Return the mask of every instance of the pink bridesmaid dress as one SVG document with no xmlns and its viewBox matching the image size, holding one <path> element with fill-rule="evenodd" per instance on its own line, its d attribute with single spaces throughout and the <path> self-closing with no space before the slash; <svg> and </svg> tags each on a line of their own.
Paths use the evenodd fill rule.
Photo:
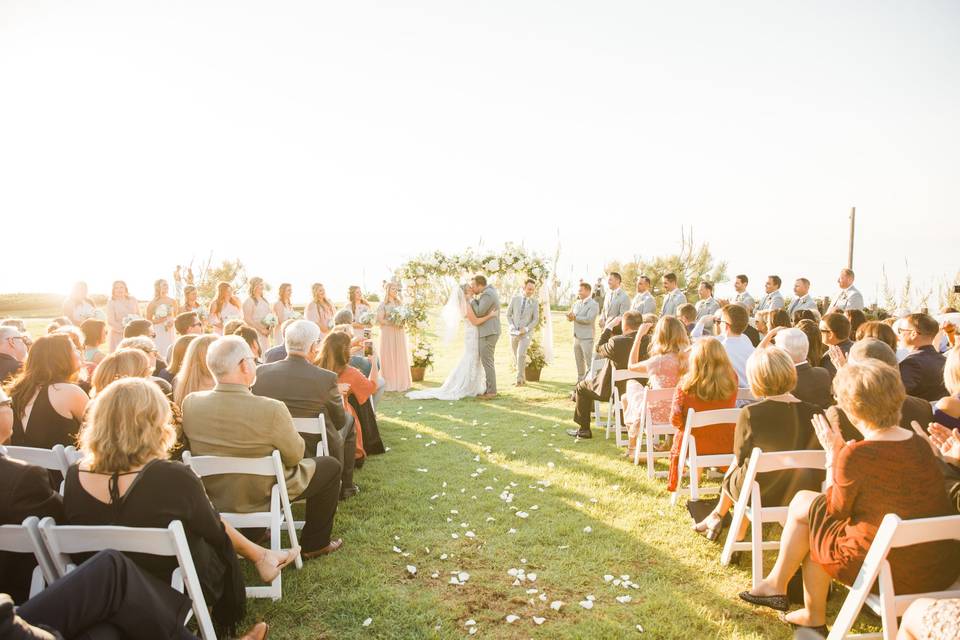
<svg viewBox="0 0 960 640">
<path fill-rule="evenodd" d="M 329 313 L 326 311 L 315 302 L 310 302 L 305 310 L 305 319 L 316 323 L 324 336 L 331 330 L 331 322 L 335 314 L 335 311 Z"/>
<path fill-rule="evenodd" d="M 137 301 L 134 297 L 130 296 L 124 299 L 110 299 L 107 304 L 107 321 L 109 326 L 110 348 L 111 353 L 115 351 L 118 345 L 123 338 L 123 320 L 129 316 L 133 316 L 140 317 L 139 305 Z"/>
<path fill-rule="evenodd" d="M 209 322 L 214 332 L 219 335 L 223 335 L 223 327 L 225 323 L 234 318 L 242 318 L 241 310 L 228 301 L 223 306 L 219 314 L 211 312 L 209 316 Z"/>
<path fill-rule="evenodd" d="M 278 321 L 272 331 L 273 344 L 278 345 L 283 344 L 283 337 L 281 331 L 281 325 L 288 319 L 295 317 L 296 313 L 292 304 L 288 305 L 284 305 L 278 301 L 274 306 L 273 313 L 277 316 Z"/>
<path fill-rule="evenodd" d="M 255 302 L 252 298 L 247 298 L 243 303 L 243 315 L 245 322 L 258 331 L 258 339 L 261 351 L 261 354 L 270 348 L 270 333 L 273 329 L 265 326 L 263 320 L 268 314 L 272 313 L 271 306 L 265 299 L 261 298 Z"/>
<path fill-rule="evenodd" d="M 385 303 L 380 305 L 377 312 L 377 320 L 380 325 L 381 336 L 380 349 L 381 372 L 385 381 L 385 391 L 393 391 L 402 392 L 408 390 L 412 385 L 406 335 L 404 329 L 390 323 L 388 317 L 391 311 L 399 305 L 392 303 Z"/>
</svg>

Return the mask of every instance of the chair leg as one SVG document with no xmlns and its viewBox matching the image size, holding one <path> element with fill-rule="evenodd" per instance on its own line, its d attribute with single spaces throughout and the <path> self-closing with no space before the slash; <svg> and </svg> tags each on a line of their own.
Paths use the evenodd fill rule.
<svg viewBox="0 0 960 640">
<path fill-rule="evenodd" d="M 746 506 L 742 496 L 734 506 L 734 511 L 731 524 L 728 530 L 728 534 L 721 554 L 720 563 L 724 566 L 729 565 L 732 559 L 733 547 L 736 541 L 736 533 L 741 528 L 743 520 L 746 515 Z"/>
<path fill-rule="evenodd" d="M 754 516 L 751 520 L 750 526 L 751 530 L 752 575 L 752 588 L 756 589 L 763 578 L 763 551 L 762 528 L 763 524 L 760 518 L 760 508 L 753 507 Z M 735 533 L 731 528 L 731 536 Z"/>
</svg>

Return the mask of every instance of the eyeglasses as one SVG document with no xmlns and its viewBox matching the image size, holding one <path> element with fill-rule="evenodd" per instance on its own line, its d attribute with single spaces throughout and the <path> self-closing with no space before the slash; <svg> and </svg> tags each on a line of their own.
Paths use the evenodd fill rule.
<svg viewBox="0 0 960 640">
<path fill-rule="evenodd" d="M 911 327 L 901 327 L 897 329 L 898 334 L 903 334 L 915 331 L 915 329 Z"/>
<path fill-rule="evenodd" d="M 826 328 L 820 328 L 820 330 L 819 330 L 821 334 L 831 334 L 832 332 L 830 329 Z"/>
<path fill-rule="evenodd" d="M 195 327 L 202 326 L 202 323 L 198 321 L 192 324 L 191 327 Z"/>
</svg>

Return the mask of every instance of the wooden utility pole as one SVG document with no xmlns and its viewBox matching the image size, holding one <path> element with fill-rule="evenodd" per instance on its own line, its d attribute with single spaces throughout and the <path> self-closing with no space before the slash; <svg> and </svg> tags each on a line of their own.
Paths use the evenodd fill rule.
<svg viewBox="0 0 960 640">
<path fill-rule="evenodd" d="M 856 208 L 851 206 L 850 217 L 849 242 L 847 268 L 852 270 L 853 268 L 854 241 L 855 231 L 855 222 Z"/>
</svg>

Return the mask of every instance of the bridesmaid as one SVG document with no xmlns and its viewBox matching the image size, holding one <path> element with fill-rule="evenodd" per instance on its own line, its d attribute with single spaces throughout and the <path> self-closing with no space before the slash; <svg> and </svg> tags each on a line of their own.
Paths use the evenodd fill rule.
<svg viewBox="0 0 960 640">
<path fill-rule="evenodd" d="M 360 321 L 360 317 L 364 314 L 370 311 L 369 302 L 365 299 L 359 286 L 353 285 L 348 288 L 348 307 L 351 311 L 353 316 L 353 322 L 354 338 L 362 338 L 364 329 L 369 327 L 369 324 L 365 324 Z"/>
<path fill-rule="evenodd" d="M 79 326 L 86 320 L 95 316 L 95 307 L 93 302 L 88 296 L 88 288 L 86 282 L 77 282 L 74 286 L 72 292 L 63 304 L 63 315 L 70 319 L 72 324 Z"/>
<path fill-rule="evenodd" d="M 249 296 L 242 304 L 244 322 L 257 331 L 260 351 L 265 352 L 270 347 L 270 334 L 273 328 L 264 324 L 264 318 L 271 313 L 271 306 L 263 296 L 264 288 L 264 280 L 259 277 L 252 277 L 249 282 Z"/>
<path fill-rule="evenodd" d="M 289 283 L 282 283 L 279 288 L 278 293 L 278 300 L 273 306 L 273 312 L 277 319 L 277 323 L 274 327 L 272 332 L 274 345 L 278 345 L 283 343 L 283 338 L 281 334 L 281 325 L 287 320 L 295 317 L 296 313 L 291 301 L 292 291 L 292 285 Z"/>
<path fill-rule="evenodd" d="M 307 306 L 305 312 L 305 318 L 315 323 L 319 326 L 322 338 L 331 330 L 331 323 L 336 312 L 335 308 L 331 302 L 326 297 L 324 285 L 320 283 L 316 283 L 311 286 L 312 296 L 312 300 Z"/>
<path fill-rule="evenodd" d="M 129 317 L 140 318 L 139 304 L 137 300 L 129 294 L 128 287 L 124 281 L 115 281 L 112 286 L 111 297 L 107 304 L 107 320 L 110 330 L 110 352 L 112 353 L 123 338 L 124 320 Z"/>
<path fill-rule="evenodd" d="M 377 311 L 377 323 L 381 329 L 380 353 L 382 374 L 386 382 L 385 391 L 396 391 L 403 392 L 410 388 L 412 384 L 406 336 L 404 328 L 390 321 L 390 314 L 403 303 L 400 298 L 398 283 L 388 282 L 385 286 L 384 300 L 380 305 Z"/>
<path fill-rule="evenodd" d="M 214 332 L 219 335 L 223 334 L 224 326 L 231 318 L 241 318 L 241 304 L 238 298 L 234 294 L 232 286 L 229 282 L 222 281 L 217 284 L 217 296 L 209 305 L 208 321 Z"/>
<path fill-rule="evenodd" d="M 146 319 L 153 324 L 155 335 L 154 342 L 158 353 L 164 356 L 175 339 L 174 326 L 174 321 L 179 312 L 179 305 L 177 301 L 169 296 L 169 285 L 166 280 L 160 279 L 154 282 L 154 297 L 146 307 Z"/>
<path fill-rule="evenodd" d="M 191 312 L 195 312 L 203 325 L 202 332 L 207 330 L 207 322 L 208 311 L 198 302 L 198 293 L 197 288 L 193 285 L 186 285 L 183 290 L 183 302 L 180 307 L 180 313 Z"/>
</svg>

